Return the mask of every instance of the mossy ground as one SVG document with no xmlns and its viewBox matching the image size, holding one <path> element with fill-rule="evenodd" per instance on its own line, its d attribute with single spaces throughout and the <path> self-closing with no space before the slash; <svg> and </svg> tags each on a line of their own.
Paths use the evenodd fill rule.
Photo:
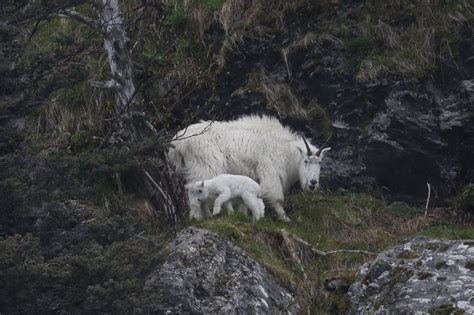
<svg viewBox="0 0 474 315">
<path fill-rule="evenodd" d="M 325 256 L 314 256 L 310 260 L 300 256 L 301 262 L 294 261 L 281 239 L 282 228 L 297 237 L 307 241 L 316 248 L 327 252 L 340 249 L 361 250 L 376 253 L 380 252 L 406 238 L 423 235 L 433 238 L 455 239 L 460 238 L 472 238 L 473 225 L 462 225 L 450 224 L 446 214 L 439 212 L 424 216 L 424 210 L 401 204 L 388 205 L 380 199 L 368 194 L 356 193 L 341 194 L 337 193 L 326 193 L 318 195 L 303 193 L 298 193 L 288 196 L 285 208 L 292 221 L 287 224 L 276 219 L 271 209 L 266 209 L 266 217 L 255 223 L 251 217 L 240 213 L 229 215 L 224 213 L 213 219 L 198 223 L 199 226 L 209 229 L 234 242 L 245 250 L 279 279 L 283 285 L 294 291 L 302 304 L 319 313 L 323 310 L 328 313 L 344 313 L 347 309 L 347 302 L 341 292 L 330 293 L 323 288 L 325 279 L 340 277 L 352 282 L 357 269 L 365 262 L 376 257 L 366 253 L 337 253 Z"/>
</svg>

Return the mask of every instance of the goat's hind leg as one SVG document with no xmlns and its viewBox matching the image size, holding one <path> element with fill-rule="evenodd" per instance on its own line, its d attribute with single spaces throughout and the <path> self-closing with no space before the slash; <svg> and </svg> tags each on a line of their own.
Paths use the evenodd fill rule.
<svg viewBox="0 0 474 315">
<path fill-rule="evenodd" d="M 242 199 L 245 204 L 250 210 L 255 220 L 257 220 L 261 219 L 264 215 L 264 208 L 262 208 L 263 200 L 261 204 L 258 197 L 251 194 L 245 193 L 242 195 Z"/>
</svg>

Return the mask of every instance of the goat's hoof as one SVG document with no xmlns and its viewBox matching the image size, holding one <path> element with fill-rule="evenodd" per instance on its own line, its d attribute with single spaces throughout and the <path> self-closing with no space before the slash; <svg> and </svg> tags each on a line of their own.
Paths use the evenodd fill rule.
<svg viewBox="0 0 474 315">
<path fill-rule="evenodd" d="M 289 217 L 285 214 L 282 215 L 281 216 L 280 214 L 279 219 L 285 222 L 289 222 L 291 221 Z"/>
</svg>

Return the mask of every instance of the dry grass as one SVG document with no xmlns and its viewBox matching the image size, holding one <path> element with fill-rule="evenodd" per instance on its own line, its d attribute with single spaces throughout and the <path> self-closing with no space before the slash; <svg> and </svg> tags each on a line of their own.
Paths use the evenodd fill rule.
<svg viewBox="0 0 474 315">
<path fill-rule="evenodd" d="M 281 83 L 261 82 L 261 89 L 267 99 L 267 103 L 271 108 L 277 112 L 280 117 L 284 117 L 288 116 L 307 120 L 311 113 L 311 109 L 302 105 L 298 98 L 294 95 L 291 89 L 287 83 Z"/>
<path fill-rule="evenodd" d="M 61 90 L 52 97 L 46 106 L 42 107 L 33 123 L 32 129 L 34 138 L 47 135 L 46 145 L 66 145 L 73 137 L 81 132 L 88 131 L 100 133 L 108 121 L 105 120 L 113 115 L 113 103 L 107 101 L 105 94 L 100 92 L 96 94 L 90 87 L 85 87 L 81 92 L 79 99 L 74 101 L 74 104 L 68 104 L 69 90 Z"/>
<path fill-rule="evenodd" d="M 283 49 L 289 54 L 314 46 L 322 47 L 324 45 L 331 45 L 338 46 L 342 44 L 342 41 L 338 38 L 332 35 L 328 34 L 317 34 L 313 32 L 309 32 L 292 43 L 287 47 Z"/>
<path fill-rule="evenodd" d="M 420 1 L 408 0 L 400 0 L 387 3 L 375 2 L 368 6 L 374 9 L 360 25 L 361 34 L 368 38 L 372 38 L 383 46 L 372 52 L 361 64 L 357 75 L 357 79 L 364 82 L 376 80 L 381 74 L 388 73 L 407 75 L 411 75 L 422 78 L 437 67 L 437 59 L 446 59 L 456 64 L 456 44 L 460 37 L 462 25 L 468 25 L 472 28 L 474 21 L 474 6 L 468 1 L 449 2 L 424 0 Z M 397 20 L 407 16 L 413 16 L 413 21 L 408 23 Z"/>
<path fill-rule="evenodd" d="M 294 118 L 309 119 L 312 115 L 312 109 L 308 106 L 303 104 L 287 83 L 278 82 L 270 75 L 261 70 L 261 71 L 251 74 L 246 87 L 251 87 L 256 90 L 261 92 L 265 95 L 267 102 L 267 106 L 268 108 L 276 111 L 280 117 L 285 117 L 289 116 Z"/>
<path fill-rule="evenodd" d="M 262 93 L 266 99 L 266 108 L 278 113 L 279 117 L 283 118 L 290 117 L 315 122 L 325 138 L 330 136 L 332 132 L 332 126 L 330 118 L 324 108 L 318 104 L 317 100 L 313 99 L 307 103 L 300 97 L 295 92 L 291 85 L 278 79 L 267 73 L 263 69 L 251 74 L 246 84 L 242 87 L 234 91 L 233 95 L 237 95 L 245 93 L 249 91 L 257 91 Z"/>
<path fill-rule="evenodd" d="M 303 8 L 308 9 L 316 5 L 320 5 L 319 1 L 315 2 L 307 0 L 295 0 L 291 1 L 281 0 L 225 0 L 218 15 L 218 19 L 225 32 L 225 37 L 220 50 L 218 58 L 218 64 L 222 67 L 224 66 L 226 53 L 236 49 L 243 43 L 246 38 L 250 38 L 264 40 L 268 36 L 284 27 L 284 19 L 287 15 Z"/>
<path fill-rule="evenodd" d="M 328 34 L 317 34 L 313 32 L 308 32 L 307 34 L 291 43 L 290 45 L 281 49 L 282 58 L 285 63 L 287 70 L 288 77 L 291 78 L 292 74 L 291 68 L 289 63 L 289 59 L 291 55 L 297 52 L 308 48 L 314 46 L 322 47 L 325 44 L 337 46 L 342 44 L 342 41 L 336 37 Z"/>
<path fill-rule="evenodd" d="M 355 79 L 361 82 L 372 82 L 377 80 L 381 74 L 386 73 L 388 73 L 389 69 L 386 65 L 383 64 L 373 60 L 369 58 L 362 61 L 358 72 Z"/>
</svg>

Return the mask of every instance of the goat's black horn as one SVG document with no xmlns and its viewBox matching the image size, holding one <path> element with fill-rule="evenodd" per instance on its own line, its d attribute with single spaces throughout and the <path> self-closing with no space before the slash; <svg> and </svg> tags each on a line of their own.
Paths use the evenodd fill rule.
<svg viewBox="0 0 474 315">
<path fill-rule="evenodd" d="M 302 134 L 301 136 L 304 142 L 307 149 L 307 152 L 308 156 L 311 156 L 312 154 L 311 150 L 304 136 Z"/>
</svg>

